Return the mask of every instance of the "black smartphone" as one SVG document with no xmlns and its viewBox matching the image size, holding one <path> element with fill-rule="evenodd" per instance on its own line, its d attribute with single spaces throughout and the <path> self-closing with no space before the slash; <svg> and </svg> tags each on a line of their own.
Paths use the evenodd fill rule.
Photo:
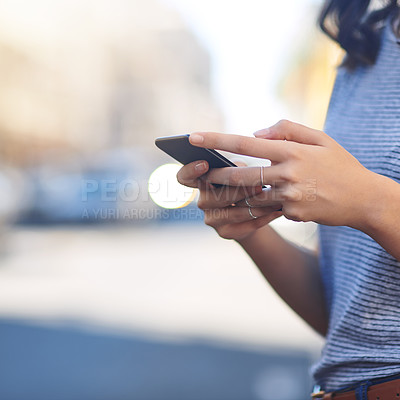
<svg viewBox="0 0 400 400">
<path fill-rule="evenodd" d="M 156 146 L 172 157 L 176 160 L 185 165 L 198 160 L 204 160 L 208 162 L 210 169 L 214 168 L 233 167 L 237 167 L 234 163 L 213 149 L 208 149 L 194 146 L 189 141 L 189 134 L 182 135 L 170 136 L 157 138 L 155 141 Z"/>
</svg>

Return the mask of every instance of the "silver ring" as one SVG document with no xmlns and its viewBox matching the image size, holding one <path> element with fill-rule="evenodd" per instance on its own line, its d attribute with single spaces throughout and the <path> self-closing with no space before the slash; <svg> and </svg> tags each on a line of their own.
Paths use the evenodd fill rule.
<svg viewBox="0 0 400 400">
<path fill-rule="evenodd" d="M 250 208 L 253 207 L 249 202 L 248 199 L 248 197 L 246 197 L 245 200 L 246 205 Z"/>
<path fill-rule="evenodd" d="M 248 211 L 250 216 L 251 216 L 252 219 L 257 219 L 258 217 L 253 214 L 251 210 L 251 207 L 248 207 Z"/>
<path fill-rule="evenodd" d="M 260 174 L 261 186 L 264 186 L 264 181 L 263 170 L 263 166 L 260 166 Z"/>
</svg>

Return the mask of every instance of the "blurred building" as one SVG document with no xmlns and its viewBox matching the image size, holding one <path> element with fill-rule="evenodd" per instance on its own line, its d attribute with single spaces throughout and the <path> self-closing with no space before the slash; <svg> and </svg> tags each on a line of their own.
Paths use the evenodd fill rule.
<svg viewBox="0 0 400 400">
<path fill-rule="evenodd" d="M 155 0 L 81 0 L 57 1 L 39 0 L 34 2 L 24 1 L 0 0 L 0 125 L 1 155 L 10 162 L 19 164 L 38 156 L 46 149 L 71 150 L 86 154 L 101 149 L 125 146 L 152 146 L 156 136 L 173 134 L 202 129 L 222 129 L 222 117 L 212 98 L 210 86 L 210 57 L 174 10 Z"/>
<path fill-rule="evenodd" d="M 288 67 L 284 69 L 281 81 L 278 90 L 279 95 L 289 107 L 291 114 L 295 120 L 317 129 L 322 129 L 325 119 L 331 93 L 336 75 L 336 69 L 340 64 L 343 54 L 339 47 L 331 41 L 318 30 L 314 21 L 316 13 L 313 8 L 309 14 L 310 20 L 304 22 L 303 27 L 299 31 L 295 46 L 298 50 L 293 52 L 287 62 Z"/>
</svg>

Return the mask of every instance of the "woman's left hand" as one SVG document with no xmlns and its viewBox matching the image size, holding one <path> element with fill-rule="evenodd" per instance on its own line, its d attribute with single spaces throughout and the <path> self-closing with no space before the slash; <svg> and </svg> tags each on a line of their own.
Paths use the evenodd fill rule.
<svg viewBox="0 0 400 400">
<path fill-rule="evenodd" d="M 282 201 L 283 207 L 283 214 L 289 219 L 297 221 L 311 221 L 328 225 L 344 225 L 362 230 L 366 215 L 373 211 L 374 194 L 379 176 L 363 167 L 358 160 L 325 133 L 288 121 L 281 121 L 272 127 L 255 133 L 256 138 L 216 133 L 195 133 L 190 136 L 190 142 L 194 145 L 201 147 L 226 151 L 271 160 L 272 166 L 265 167 L 245 167 L 214 169 L 207 174 L 207 180 L 212 183 L 236 186 L 245 186 L 270 185 L 269 189 L 264 189 L 262 193 L 248 199 L 252 206 L 262 206 L 264 202 L 274 200 Z M 243 200 L 236 205 L 247 207 Z"/>
</svg>

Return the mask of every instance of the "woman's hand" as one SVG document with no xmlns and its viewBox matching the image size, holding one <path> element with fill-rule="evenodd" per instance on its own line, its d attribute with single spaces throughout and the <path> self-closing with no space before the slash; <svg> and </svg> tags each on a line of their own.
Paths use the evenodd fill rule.
<svg viewBox="0 0 400 400">
<path fill-rule="evenodd" d="M 256 138 L 215 133 L 195 133 L 190 136 L 190 142 L 197 146 L 268 159 L 272 161 L 272 166 L 263 168 L 262 175 L 258 167 L 213 169 L 206 176 L 208 182 L 229 185 L 236 187 L 251 187 L 263 185 L 270 185 L 269 189 L 255 195 L 248 200 L 254 206 L 282 203 L 283 213 L 288 219 L 299 221 L 312 221 L 328 225 L 345 225 L 362 230 L 366 214 L 372 211 L 370 193 L 376 190 L 375 185 L 377 175 L 363 167 L 355 158 L 336 142 L 323 132 L 287 121 L 282 121 L 272 127 L 255 133 Z M 234 216 L 238 218 L 239 206 L 245 206 L 245 202 L 233 199 L 237 205 Z"/>
<path fill-rule="evenodd" d="M 243 186 L 239 187 L 227 186 L 216 188 L 207 180 L 208 164 L 204 161 L 196 161 L 181 168 L 177 175 L 178 180 L 181 184 L 201 190 L 198 202 L 198 207 L 204 211 L 204 219 L 206 224 L 213 227 L 221 237 L 228 239 L 234 239 L 238 241 L 245 239 L 257 230 L 283 214 L 279 210 L 282 206 L 277 201 L 266 202 L 260 207 L 250 209 L 245 203 L 245 199 L 261 193 L 263 188 L 259 185 L 249 187 Z M 231 168 L 222 168 L 226 170 L 239 169 L 235 167 Z M 239 202 L 245 204 L 241 206 L 235 205 Z"/>
</svg>

